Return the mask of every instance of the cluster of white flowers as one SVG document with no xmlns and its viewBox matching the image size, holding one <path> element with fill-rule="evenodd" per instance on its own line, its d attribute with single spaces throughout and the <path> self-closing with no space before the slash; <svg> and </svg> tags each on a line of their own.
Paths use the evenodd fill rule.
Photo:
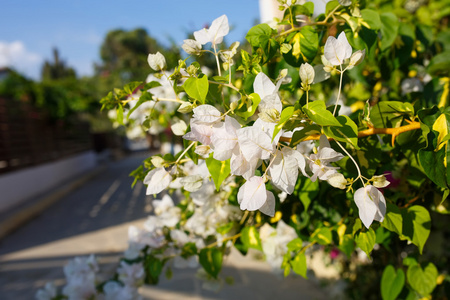
<svg viewBox="0 0 450 300">
<path fill-rule="evenodd" d="M 66 284 L 62 289 L 62 295 L 70 300 L 96 299 L 103 300 L 118 300 L 120 299 L 139 300 L 143 298 L 138 294 L 138 287 L 142 285 L 144 276 L 144 270 L 141 263 L 126 264 L 123 260 L 117 270 L 118 277 L 118 281 L 114 280 L 107 281 L 103 286 L 103 293 L 97 289 L 97 285 L 101 283 L 101 279 L 100 270 L 96 258 L 92 255 L 85 257 L 77 257 L 68 262 L 64 268 L 64 272 L 66 280 Z M 47 283 L 44 288 L 37 291 L 36 295 L 36 299 L 41 300 L 49 300 L 53 299 L 58 295 L 57 288 L 53 283 Z"/>
<path fill-rule="evenodd" d="M 260 229 L 260 237 L 262 245 L 262 249 L 265 256 L 266 260 L 272 268 L 273 272 L 281 274 L 284 271 L 280 268 L 283 261 L 283 257 L 288 251 L 287 244 L 294 239 L 298 237 L 294 229 L 281 220 L 278 221 L 276 229 L 266 223 Z"/>
</svg>

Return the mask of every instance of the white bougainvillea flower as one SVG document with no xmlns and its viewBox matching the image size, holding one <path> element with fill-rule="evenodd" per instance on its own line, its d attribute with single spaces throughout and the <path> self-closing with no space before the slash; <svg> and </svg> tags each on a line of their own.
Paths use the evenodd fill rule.
<svg viewBox="0 0 450 300">
<path fill-rule="evenodd" d="M 226 15 L 222 15 L 222 16 L 214 20 L 209 28 L 209 29 L 204 28 L 198 31 L 195 31 L 194 34 L 195 40 L 202 44 L 202 45 L 206 44 L 210 42 L 214 45 L 223 42 L 223 37 L 227 35 L 229 31 L 228 19 Z"/>
<path fill-rule="evenodd" d="M 185 120 L 177 119 L 179 120 L 174 120 L 176 121 L 172 124 L 171 125 L 171 129 L 174 134 L 174 135 L 181 136 L 185 134 L 187 129 L 187 124 L 183 121 Z"/>
<path fill-rule="evenodd" d="M 211 135 L 213 134 L 212 125 L 207 124 L 200 122 L 193 118 L 191 118 L 190 123 L 191 131 L 183 135 L 183 139 L 194 141 L 198 141 L 205 145 L 210 145 L 211 143 Z"/>
<path fill-rule="evenodd" d="M 345 59 L 351 58 L 352 52 L 352 48 L 349 43 L 346 37 L 345 32 L 341 32 L 337 39 L 333 36 L 329 36 L 324 47 L 324 55 L 328 62 L 334 65 L 342 65 Z"/>
<path fill-rule="evenodd" d="M 242 127 L 233 117 L 225 116 L 225 122 L 215 124 L 211 138 L 212 147 L 214 148 L 214 152 L 213 157 L 218 160 L 223 161 L 231 158 L 234 148 L 239 146 L 238 143 L 238 139 L 236 131 Z"/>
<path fill-rule="evenodd" d="M 143 183 L 147 185 L 147 189 L 146 194 L 148 195 L 153 194 L 157 194 L 159 193 L 169 186 L 169 185 L 172 180 L 172 176 L 162 167 L 161 168 L 157 168 L 149 172 L 144 179 Z"/>
<path fill-rule="evenodd" d="M 300 67 L 299 73 L 302 83 L 306 85 L 309 85 L 313 83 L 315 76 L 315 71 L 313 67 L 308 63 L 302 63 Z"/>
<path fill-rule="evenodd" d="M 270 168 L 269 167 L 269 172 L 271 179 L 272 183 L 278 188 L 283 191 L 289 194 L 292 194 L 298 177 L 298 171 L 299 167 L 298 162 L 293 153 L 298 151 L 285 147 L 280 151 L 278 150 Z"/>
<path fill-rule="evenodd" d="M 385 199 L 383 195 L 378 189 L 371 185 L 368 185 L 357 190 L 354 195 L 354 199 L 357 206 L 359 210 L 359 216 L 363 224 L 367 227 L 368 229 L 374 220 L 382 222 L 386 213 L 386 203 Z"/>
<path fill-rule="evenodd" d="M 160 71 L 165 69 L 167 65 L 166 66 L 166 61 L 163 55 L 159 52 L 155 53 L 157 54 L 149 54 L 148 57 L 148 61 L 149 65 L 152 69 L 156 71 Z"/>
<path fill-rule="evenodd" d="M 282 110 L 282 104 L 280 99 L 278 95 L 278 90 L 283 80 L 278 81 L 277 85 L 274 84 L 267 75 L 261 72 L 255 78 L 254 85 L 253 83 L 254 92 L 258 94 L 261 98 L 261 102 L 259 103 L 258 107 L 261 111 L 275 109 L 280 114 Z"/>
<path fill-rule="evenodd" d="M 165 212 L 169 210 L 170 208 L 174 207 L 174 203 L 171 197 L 167 194 L 163 196 L 161 200 L 153 200 L 152 204 L 154 208 L 154 211 L 156 215 L 160 215 Z"/>
<path fill-rule="evenodd" d="M 318 178 L 321 180 L 327 180 L 329 176 L 337 172 L 338 167 L 333 167 L 329 165 L 331 162 L 335 162 L 345 157 L 340 153 L 331 148 L 326 136 L 322 135 L 320 138 L 320 144 L 318 150 L 316 154 L 310 154 L 310 159 L 309 166 L 313 174 L 310 179 L 314 182 Z"/>
<path fill-rule="evenodd" d="M 267 192 L 264 179 L 258 176 L 252 177 L 245 183 L 240 187 L 237 197 L 240 205 L 241 210 L 245 210 L 254 211 L 259 209 L 266 203 L 267 199 Z"/>
<path fill-rule="evenodd" d="M 246 160 L 244 156 L 241 152 L 240 149 L 235 149 L 230 160 L 230 168 L 231 174 L 239 176 L 241 176 L 247 180 L 251 177 L 254 176 L 258 163 L 259 159 L 255 158 L 249 161 Z"/>
<path fill-rule="evenodd" d="M 193 113 L 194 111 L 193 118 L 196 120 L 203 123 L 212 124 L 221 120 L 221 114 L 219 110 L 213 106 L 212 105 L 204 104 L 194 108 Z"/>
<path fill-rule="evenodd" d="M 202 48 L 202 44 L 199 42 L 193 39 L 186 39 L 185 41 L 184 39 L 184 44 L 182 46 L 183 50 L 185 50 L 188 54 L 195 55 L 199 55 L 201 52 Z"/>
<path fill-rule="evenodd" d="M 236 131 L 238 138 L 238 142 L 242 153 L 247 161 L 251 161 L 256 158 L 259 159 L 268 159 L 273 151 L 274 147 L 272 143 L 271 137 L 264 132 L 259 126 L 248 126 L 240 129 Z"/>
<path fill-rule="evenodd" d="M 203 183 L 203 177 L 199 175 L 189 175 L 185 177 L 184 176 L 181 180 L 181 183 L 186 191 L 192 192 L 196 192 L 197 191 L 202 187 Z"/>
</svg>

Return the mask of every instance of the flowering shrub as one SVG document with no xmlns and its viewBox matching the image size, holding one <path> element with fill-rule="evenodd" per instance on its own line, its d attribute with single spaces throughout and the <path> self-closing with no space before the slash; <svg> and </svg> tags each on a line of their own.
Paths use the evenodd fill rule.
<svg viewBox="0 0 450 300">
<path fill-rule="evenodd" d="M 255 25 L 247 34 L 248 47 L 243 47 L 237 42 L 225 49 L 222 39 L 229 33 L 228 18 L 224 15 L 214 20 L 209 28 L 194 32 L 194 39 L 185 40 L 182 47 L 190 56 L 169 72 L 162 53 L 148 55 L 149 66 L 158 72 L 146 82 L 133 82 L 103 98 L 103 108 L 116 110 L 117 122 L 122 124 L 141 107 L 145 117 L 139 121 L 146 129 L 170 127 L 175 135 L 183 136 L 185 149 L 176 154 L 153 155 L 131 175 L 147 184 L 147 194 L 161 194 L 161 200 L 154 200 L 155 214 L 149 217 L 143 229 L 130 228 L 129 247 L 114 278 L 106 283 L 95 282 L 93 263 L 83 272 L 83 280 L 68 274 L 68 283 L 62 294 L 73 300 L 75 291 L 112 299 L 114 291 L 127 292 L 130 299 L 139 298 L 135 290 L 142 283 L 156 283 L 164 268 L 202 266 L 202 276 L 214 289 L 222 285 L 220 274 L 223 258 L 233 246 L 244 254 L 251 248 L 261 251 L 274 270 L 287 276 L 291 271 L 307 277 L 307 250 L 317 245 L 348 262 L 353 261 L 355 250 L 364 251 L 372 263 L 372 272 L 365 273 L 366 280 L 351 275 L 359 270 L 344 269 L 342 276 L 361 290 L 348 293 L 355 298 L 370 298 L 371 289 L 375 284 L 375 298 L 392 299 L 417 299 L 434 295 L 442 298 L 448 288 L 448 255 L 425 247 L 431 232 L 446 236 L 449 228 L 435 223 L 435 218 L 448 225 L 448 202 L 450 174 L 447 168 L 450 118 L 449 95 L 448 11 L 442 1 L 431 1 L 429 6 L 415 7 L 410 0 L 403 4 L 380 1 L 365 2 L 341 0 L 328 2 L 325 12 L 315 17 L 313 3 L 298 4 L 279 0 L 283 15 L 273 27 L 266 24 Z M 210 75 L 194 58 L 200 55 L 213 55 L 217 63 L 217 71 Z M 80 290 L 77 286 L 87 278 L 89 282 Z"/>
</svg>

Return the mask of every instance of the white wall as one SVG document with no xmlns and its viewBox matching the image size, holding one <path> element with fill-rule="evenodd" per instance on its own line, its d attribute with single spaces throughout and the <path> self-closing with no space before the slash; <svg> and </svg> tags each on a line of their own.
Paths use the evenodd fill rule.
<svg viewBox="0 0 450 300">
<path fill-rule="evenodd" d="M 96 154 L 92 151 L 87 151 L 80 154 L 64 159 L 53 162 L 8 173 L 0 176 L 0 212 L 4 211 L 22 202 L 45 192 L 72 178 L 95 167 L 97 163 L 97 159 Z"/>
</svg>

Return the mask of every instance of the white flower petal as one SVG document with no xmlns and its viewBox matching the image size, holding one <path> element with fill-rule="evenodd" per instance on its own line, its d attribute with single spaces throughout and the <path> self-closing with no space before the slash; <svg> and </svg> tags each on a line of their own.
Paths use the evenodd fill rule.
<svg viewBox="0 0 450 300">
<path fill-rule="evenodd" d="M 272 192 L 268 191 L 266 191 L 267 197 L 267 199 L 263 206 L 258 210 L 271 217 L 273 217 L 275 214 L 275 207 L 276 203 L 275 202 L 275 198 Z"/>
<path fill-rule="evenodd" d="M 170 182 L 172 181 L 172 177 L 165 169 L 161 167 L 162 168 L 157 168 L 149 172 L 144 179 L 143 183 L 148 185 L 146 193 L 148 195 L 153 194 L 157 194 L 159 193 L 169 186 Z"/>
<path fill-rule="evenodd" d="M 256 158 L 259 159 L 268 159 L 274 148 L 270 137 L 263 131 L 259 128 L 254 126 L 242 128 L 236 131 L 238 138 L 238 142 L 241 150 L 246 160 L 250 161 Z"/>
<path fill-rule="evenodd" d="M 195 107 L 193 111 L 194 113 L 193 118 L 198 121 L 204 123 L 212 124 L 213 123 L 220 121 L 221 117 L 221 115 L 220 111 L 213 106 L 211 105 L 206 104 Z"/>
<path fill-rule="evenodd" d="M 269 171 L 272 183 L 278 188 L 283 191 L 289 194 L 292 194 L 298 177 L 298 164 L 297 160 L 293 155 L 294 150 L 284 147 L 281 151 L 277 151 L 275 159 L 273 161 Z"/>
<path fill-rule="evenodd" d="M 240 187 L 238 194 L 238 201 L 242 210 L 254 211 L 259 209 L 263 206 L 267 199 L 266 187 L 264 181 L 262 177 L 254 176 L 249 179 L 246 183 Z"/>
<path fill-rule="evenodd" d="M 354 195 L 354 199 L 357 206 L 359 210 L 359 216 L 364 225 L 369 228 L 378 213 L 379 215 L 377 219 L 383 218 L 386 211 L 386 206 L 384 197 L 379 190 L 374 187 L 370 185 L 368 185 L 357 190 Z M 378 206 L 381 202 L 382 205 Z"/>
<path fill-rule="evenodd" d="M 313 83 L 315 75 L 315 71 L 313 67 L 308 63 L 302 63 L 300 67 L 299 73 L 302 83 L 309 85 Z"/>
<path fill-rule="evenodd" d="M 203 178 L 199 175 L 188 175 L 190 176 L 183 177 L 180 181 L 186 191 L 193 192 L 197 191 L 202 187 L 203 183 Z"/>
<path fill-rule="evenodd" d="M 162 70 L 166 68 L 166 61 L 163 55 L 159 52 L 155 53 L 157 54 L 149 54 L 147 59 L 149 64 L 149 65 L 153 70 L 158 71 Z"/>
</svg>

